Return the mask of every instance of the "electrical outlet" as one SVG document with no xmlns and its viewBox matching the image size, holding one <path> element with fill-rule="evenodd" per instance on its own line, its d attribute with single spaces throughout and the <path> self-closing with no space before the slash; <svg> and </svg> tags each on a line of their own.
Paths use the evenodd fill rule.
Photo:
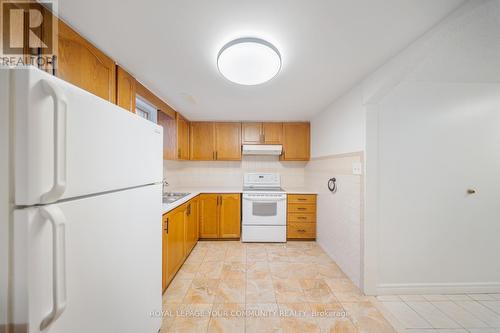
<svg viewBox="0 0 500 333">
<path fill-rule="evenodd" d="M 362 173 L 362 164 L 360 162 L 356 162 L 352 164 L 352 174 L 355 175 L 361 175 Z"/>
</svg>

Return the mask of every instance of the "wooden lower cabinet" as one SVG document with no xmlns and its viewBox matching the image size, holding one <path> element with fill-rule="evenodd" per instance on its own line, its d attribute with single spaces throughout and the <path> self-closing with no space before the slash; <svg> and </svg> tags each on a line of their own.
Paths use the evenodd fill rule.
<svg viewBox="0 0 500 333">
<path fill-rule="evenodd" d="M 200 213 L 200 238 L 207 239 L 236 239 L 240 237 L 241 207 L 240 193 L 233 193 L 231 194 L 201 194 L 199 199 L 200 205 L 199 209 Z"/>
<path fill-rule="evenodd" d="M 240 194 L 220 194 L 219 217 L 219 238 L 240 238 L 241 207 Z"/>
<path fill-rule="evenodd" d="M 171 281 L 182 264 L 185 257 L 185 219 L 187 204 L 181 206 L 164 215 L 163 238 L 164 242 L 163 251 L 164 249 L 163 257 L 165 269 L 163 273 L 163 287 L 165 288 Z"/>
<path fill-rule="evenodd" d="M 289 240 L 298 239 L 316 239 L 316 194 L 288 194 L 287 199 L 288 206 L 287 213 L 287 237 Z"/>
<path fill-rule="evenodd" d="M 198 204 L 199 201 L 197 197 L 188 202 L 186 210 L 185 227 L 185 248 L 186 256 L 188 256 L 191 251 L 197 243 L 199 237 Z"/>
<path fill-rule="evenodd" d="M 218 217 L 219 198 L 218 194 L 201 194 L 199 197 L 200 226 L 200 238 L 218 238 L 219 232 L 219 215 Z"/>
<path fill-rule="evenodd" d="M 197 196 L 184 204 L 163 215 L 162 260 L 162 288 L 164 291 L 196 244 L 199 238 L 199 200 Z"/>
</svg>

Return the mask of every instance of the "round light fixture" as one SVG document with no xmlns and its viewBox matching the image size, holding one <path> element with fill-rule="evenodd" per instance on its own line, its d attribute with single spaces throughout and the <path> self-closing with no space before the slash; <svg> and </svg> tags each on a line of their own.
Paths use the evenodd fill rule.
<svg viewBox="0 0 500 333">
<path fill-rule="evenodd" d="M 267 41 L 257 38 L 246 37 L 234 40 L 224 45 L 218 54 L 217 60 L 217 64 L 219 71 L 224 77 L 233 82 L 243 85 L 257 85 L 268 81 L 277 75 L 281 68 L 281 57 L 280 53 L 276 47 Z"/>
</svg>

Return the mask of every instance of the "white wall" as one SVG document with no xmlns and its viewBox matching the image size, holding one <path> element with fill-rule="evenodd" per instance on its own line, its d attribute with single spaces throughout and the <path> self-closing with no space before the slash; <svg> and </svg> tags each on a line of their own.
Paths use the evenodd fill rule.
<svg viewBox="0 0 500 333">
<path fill-rule="evenodd" d="M 363 286 L 362 254 L 363 183 L 361 175 L 352 175 L 352 163 L 362 163 L 365 146 L 365 126 L 366 112 L 363 100 L 363 87 L 360 85 L 355 87 L 336 100 L 323 111 L 311 119 L 311 161 L 307 164 L 305 182 L 307 186 L 318 193 L 317 202 L 317 242 L 323 249 L 339 266 L 344 272 L 359 288 Z M 336 177 L 339 190 L 333 195 L 328 189 L 326 184 L 331 177 Z"/>
<path fill-rule="evenodd" d="M 314 117 L 311 121 L 311 154 L 313 158 L 317 157 L 355 152 L 363 151 L 365 144 L 365 109 L 363 104 L 362 91 L 362 86 L 357 86 L 331 104 L 328 108 Z"/>
<path fill-rule="evenodd" d="M 364 91 L 371 91 L 370 96 L 365 95 L 367 112 L 366 181 L 365 281 L 367 291 L 374 294 L 500 292 L 500 262 L 496 256 L 500 251 L 500 211 L 497 206 L 500 195 L 500 132 L 498 126 L 500 119 L 500 0 L 487 1 L 471 1 L 365 81 Z M 477 188 L 477 195 L 466 195 L 467 188 Z"/>
<path fill-rule="evenodd" d="M 352 163 L 362 163 L 362 152 L 348 155 L 339 155 L 311 160 L 306 167 L 306 180 L 307 186 L 317 191 L 317 242 L 341 268 L 348 277 L 358 286 L 362 286 L 362 243 L 361 245 L 363 206 L 362 198 L 363 186 L 363 179 L 361 175 L 352 175 Z M 336 177 L 338 188 L 335 193 L 330 192 L 327 186 L 327 181 L 332 177 Z"/>
<path fill-rule="evenodd" d="M 364 290 L 369 294 L 500 291 L 500 262 L 494 259 L 494 253 L 500 253 L 500 242 L 495 242 L 495 237 L 500 234 L 500 214 L 494 203 L 500 195 L 500 181 L 497 173 L 500 168 L 500 131 L 496 130 L 500 121 L 500 0 L 478 0 L 468 2 L 351 90 L 312 120 L 312 153 L 315 158 L 331 155 L 335 159 L 346 153 L 364 151 L 366 164 L 364 218 L 349 223 L 361 223 L 364 251 L 360 261 L 364 271 Z M 356 242 L 357 228 L 345 225 L 343 229 L 351 243 L 340 246 L 334 230 L 338 230 L 349 201 L 340 196 L 330 198 L 329 205 L 318 206 L 318 230 L 327 231 L 317 239 L 334 259 L 352 255 L 359 246 Z M 475 187 L 480 192 L 475 196 L 465 196 L 467 187 Z M 338 173 L 332 165 L 327 174 L 333 176 Z M 315 176 L 306 170 L 306 183 Z M 347 263 L 343 263 L 343 271 L 353 271 Z M 323 187 L 324 179 L 315 186 Z M 357 209 L 351 209 L 354 217 Z"/>
</svg>

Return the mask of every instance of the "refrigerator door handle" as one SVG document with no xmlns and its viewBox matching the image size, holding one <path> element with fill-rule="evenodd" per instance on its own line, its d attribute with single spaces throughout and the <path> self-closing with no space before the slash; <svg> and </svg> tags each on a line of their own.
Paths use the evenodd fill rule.
<svg viewBox="0 0 500 333">
<path fill-rule="evenodd" d="M 54 101 L 54 180 L 53 187 L 46 193 L 41 196 L 41 203 L 51 203 L 57 201 L 63 194 L 66 188 L 66 138 L 67 116 L 67 102 L 66 98 L 60 89 L 53 83 L 47 80 L 42 80 L 41 83 L 44 91 L 52 97 Z"/>
<path fill-rule="evenodd" d="M 52 292 L 53 304 L 51 312 L 45 316 L 40 325 L 40 330 L 44 330 L 62 314 L 66 307 L 67 302 L 66 287 L 66 274 L 65 251 L 65 228 L 66 220 L 64 215 L 58 207 L 54 205 L 51 205 L 40 208 L 41 216 L 50 221 L 52 228 L 52 241 L 53 250 L 52 254 L 53 258 L 52 277 Z"/>
</svg>

